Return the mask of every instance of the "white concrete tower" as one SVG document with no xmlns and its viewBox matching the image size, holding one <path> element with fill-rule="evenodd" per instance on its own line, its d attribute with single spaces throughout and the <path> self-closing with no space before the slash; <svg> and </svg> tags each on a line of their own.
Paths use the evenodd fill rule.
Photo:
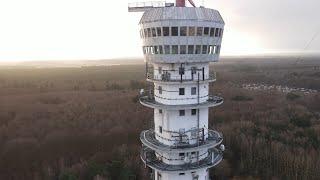
<svg viewBox="0 0 320 180">
<path fill-rule="evenodd" d="M 141 104 L 154 109 L 154 127 L 141 133 L 140 138 L 143 145 L 141 153 L 141 159 L 152 171 L 152 178 L 156 180 L 209 180 L 209 168 L 214 167 L 222 161 L 222 135 L 218 132 L 208 128 L 208 120 L 209 108 L 217 106 L 223 103 L 223 98 L 209 94 L 209 83 L 214 82 L 216 78 L 215 73 L 209 72 L 209 63 L 218 61 L 224 25 L 224 21 L 218 11 L 202 7 L 185 7 L 185 0 L 177 0 L 176 4 L 170 3 L 138 3 L 129 5 L 129 12 L 143 11 L 144 13 L 140 21 L 141 29 L 140 33 L 143 43 L 143 49 L 146 65 L 146 73 L 147 81 L 153 83 L 152 90 L 145 92 L 140 99 Z M 194 6 L 193 1 L 188 1 Z"/>
</svg>

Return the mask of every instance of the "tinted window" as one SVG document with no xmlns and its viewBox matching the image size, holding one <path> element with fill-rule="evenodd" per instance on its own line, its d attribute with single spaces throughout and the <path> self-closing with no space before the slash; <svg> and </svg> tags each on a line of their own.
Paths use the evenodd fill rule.
<svg viewBox="0 0 320 180">
<path fill-rule="evenodd" d="M 164 48 L 164 53 L 166 54 L 170 54 L 170 46 L 169 45 L 165 45 Z"/>
<path fill-rule="evenodd" d="M 179 88 L 179 95 L 185 95 L 185 88 Z"/>
<path fill-rule="evenodd" d="M 163 54 L 163 47 L 161 46 L 159 46 L 159 54 Z"/>
<path fill-rule="evenodd" d="M 194 54 L 194 45 L 188 45 L 188 54 Z"/>
<path fill-rule="evenodd" d="M 179 116 L 185 116 L 185 110 L 179 110 Z M 181 154 L 181 153 L 180 152 L 180 154 Z M 184 153 L 183 154 L 184 156 Z"/>
<path fill-rule="evenodd" d="M 179 27 L 171 27 L 171 35 L 174 36 L 178 36 L 178 31 L 179 33 L 178 28 Z"/>
<path fill-rule="evenodd" d="M 149 28 L 147 29 L 148 33 L 148 37 L 151 37 L 151 28 Z"/>
<path fill-rule="evenodd" d="M 197 36 L 202 36 L 203 31 L 203 27 L 197 27 Z"/>
<path fill-rule="evenodd" d="M 178 54 L 178 45 L 173 45 L 172 48 L 172 54 Z"/>
<path fill-rule="evenodd" d="M 197 109 L 192 109 L 191 111 L 191 115 L 196 115 L 197 113 Z"/>
<path fill-rule="evenodd" d="M 157 36 L 162 36 L 162 34 L 161 27 L 157 27 Z"/>
<path fill-rule="evenodd" d="M 189 27 L 188 36 L 195 36 L 195 27 Z"/>
<path fill-rule="evenodd" d="M 219 28 L 216 28 L 215 33 L 215 37 L 218 37 L 219 33 Z"/>
<path fill-rule="evenodd" d="M 196 95 L 197 93 L 197 88 L 196 87 L 192 87 L 191 90 L 191 95 Z"/>
<path fill-rule="evenodd" d="M 204 35 L 207 36 L 209 35 L 209 27 L 205 27 L 204 30 Z"/>
<path fill-rule="evenodd" d="M 203 45 L 202 50 L 202 54 L 207 54 L 208 46 L 207 45 Z"/>
<path fill-rule="evenodd" d="M 210 31 L 210 36 L 213 37 L 214 37 L 214 34 L 215 28 L 211 28 Z"/>
<path fill-rule="evenodd" d="M 186 36 L 187 34 L 187 27 L 180 27 L 180 36 Z"/>
<path fill-rule="evenodd" d="M 158 46 L 154 46 L 155 54 L 159 54 L 159 51 Z"/>
<path fill-rule="evenodd" d="M 196 45 L 195 54 L 200 54 L 201 52 L 201 45 Z"/>
<path fill-rule="evenodd" d="M 180 48 L 180 54 L 186 54 L 186 45 L 181 45 Z"/>
<path fill-rule="evenodd" d="M 152 37 L 156 37 L 156 29 L 154 28 L 152 28 Z"/>
<path fill-rule="evenodd" d="M 147 38 L 148 36 L 147 37 L 148 34 L 147 29 L 144 29 L 144 37 Z"/>
<path fill-rule="evenodd" d="M 169 28 L 170 27 L 163 27 L 163 36 L 169 36 L 170 35 L 169 31 L 170 33 Z"/>
</svg>

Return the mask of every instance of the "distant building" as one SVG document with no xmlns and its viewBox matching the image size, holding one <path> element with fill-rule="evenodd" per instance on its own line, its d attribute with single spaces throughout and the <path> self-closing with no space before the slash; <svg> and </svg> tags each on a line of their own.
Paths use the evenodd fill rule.
<svg viewBox="0 0 320 180">
<path fill-rule="evenodd" d="M 140 139 L 143 144 L 141 158 L 152 173 L 151 178 L 157 180 L 209 180 L 209 173 L 208 169 L 217 165 L 222 161 L 223 155 L 222 134 L 214 130 L 208 128 L 208 122 L 209 108 L 223 104 L 223 98 L 215 96 L 209 94 L 209 83 L 216 81 L 215 73 L 210 72 L 208 63 L 218 61 L 219 57 L 224 26 L 224 22 L 219 12 L 215 10 L 202 7 L 185 7 L 185 0 L 177 0 L 176 4 L 160 2 L 150 2 L 129 4 L 129 12 L 143 11 L 144 13 L 140 21 L 141 28 L 140 33 L 143 43 L 143 49 L 146 65 L 146 80 L 154 84 L 151 91 L 140 91 L 142 95 L 140 99 L 141 104 L 154 109 L 154 128 L 141 132 Z"/>
</svg>

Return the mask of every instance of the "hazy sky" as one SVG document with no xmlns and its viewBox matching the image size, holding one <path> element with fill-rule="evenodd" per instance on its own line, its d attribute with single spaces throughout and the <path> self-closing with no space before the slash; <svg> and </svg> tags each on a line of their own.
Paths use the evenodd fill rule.
<svg viewBox="0 0 320 180">
<path fill-rule="evenodd" d="M 141 56 L 138 22 L 142 13 L 127 13 L 127 3 L 137 1 L 135 0 L 42 0 L 0 0 L 0 61 L 37 60 L 91 59 L 99 59 L 125 57 L 136 57 Z M 320 31 L 320 0 L 314 0 L 205 0 L 205 6 L 219 10 L 226 23 L 222 49 L 222 55 L 255 54 L 277 52 L 289 52 L 302 51 L 315 34 Z M 309 46 L 308 51 L 320 51 L 320 33 Z M 202 0 L 195 0 L 197 5 L 201 5 Z"/>
</svg>

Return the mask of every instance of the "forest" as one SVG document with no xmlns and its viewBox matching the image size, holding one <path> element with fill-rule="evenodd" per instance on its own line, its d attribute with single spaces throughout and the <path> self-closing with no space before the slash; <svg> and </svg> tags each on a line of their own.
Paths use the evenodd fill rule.
<svg viewBox="0 0 320 180">
<path fill-rule="evenodd" d="M 146 89 L 148 85 L 145 80 L 145 66 L 142 59 L 136 63 L 116 65 L 102 65 L 71 67 L 0 66 L 0 180 L 150 180 L 147 171 L 139 156 L 141 146 L 139 135 L 141 131 L 152 127 L 153 111 L 139 104 L 138 95 L 140 89 Z M 211 64 L 211 70 L 217 73 L 217 81 L 209 86 L 211 93 L 224 97 L 224 105 L 210 109 L 209 126 L 223 133 L 225 147 L 224 160 L 216 168 L 210 169 L 210 178 L 219 180 L 234 179 L 232 180 L 257 179 L 313 180 L 320 179 L 320 61 L 317 57 L 298 59 L 287 57 L 249 57 L 245 58 L 222 58 L 221 62 Z M 244 88 L 249 84 L 255 88 Z M 273 88 L 262 88 L 267 86 Z"/>
</svg>

